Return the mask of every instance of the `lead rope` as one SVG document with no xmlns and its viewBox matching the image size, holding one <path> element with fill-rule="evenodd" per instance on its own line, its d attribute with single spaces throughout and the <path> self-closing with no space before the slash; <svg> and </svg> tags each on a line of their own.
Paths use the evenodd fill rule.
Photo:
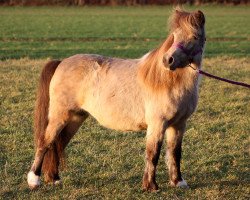
<svg viewBox="0 0 250 200">
<path fill-rule="evenodd" d="M 199 74 L 204 75 L 211 78 L 222 81 L 232 84 L 242 86 L 248 88 L 250 88 L 250 85 L 246 83 L 240 82 L 235 81 L 219 77 L 203 71 L 200 69 L 196 69 L 189 64 L 189 65 L 192 69 L 197 71 Z"/>
</svg>

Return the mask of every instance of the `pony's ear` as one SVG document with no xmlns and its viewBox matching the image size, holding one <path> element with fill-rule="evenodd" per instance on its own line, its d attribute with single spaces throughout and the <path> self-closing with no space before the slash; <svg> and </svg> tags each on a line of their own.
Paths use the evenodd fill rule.
<svg viewBox="0 0 250 200">
<path fill-rule="evenodd" d="M 205 17 L 202 11 L 198 10 L 198 11 L 194 13 L 196 19 L 198 19 L 198 22 L 200 26 L 203 26 L 205 23 Z"/>
</svg>

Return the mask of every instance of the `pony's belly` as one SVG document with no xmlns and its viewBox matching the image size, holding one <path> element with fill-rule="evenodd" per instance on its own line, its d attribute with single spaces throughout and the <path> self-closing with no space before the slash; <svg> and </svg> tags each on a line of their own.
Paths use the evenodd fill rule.
<svg viewBox="0 0 250 200">
<path fill-rule="evenodd" d="M 144 119 L 144 114 L 139 111 L 140 110 L 134 111 L 134 112 L 128 109 L 122 108 L 118 109 L 111 105 L 107 105 L 93 104 L 93 101 L 92 104 L 88 105 L 86 104 L 82 106 L 82 109 L 86 111 L 91 115 L 103 126 L 111 129 L 123 131 L 137 131 L 144 130 L 148 127 L 147 126 Z"/>
<path fill-rule="evenodd" d="M 117 115 L 109 115 L 102 113 L 103 114 L 92 112 L 92 113 L 90 112 L 95 119 L 103 126 L 111 129 L 123 131 L 136 131 L 145 130 L 147 127 L 146 123 L 140 120 L 133 119 L 127 116 L 124 116 L 117 113 Z"/>
<path fill-rule="evenodd" d="M 127 119 L 126 121 L 124 120 L 120 121 L 116 119 L 109 121 L 101 119 L 97 119 L 97 120 L 101 125 L 111 129 L 122 131 L 136 131 L 145 130 L 147 126 L 146 125 L 145 123 L 137 123 Z"/>
</svg>

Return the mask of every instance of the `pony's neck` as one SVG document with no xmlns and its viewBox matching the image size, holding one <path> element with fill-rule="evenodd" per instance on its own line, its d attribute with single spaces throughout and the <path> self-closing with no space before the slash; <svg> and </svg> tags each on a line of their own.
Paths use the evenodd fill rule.
<svg viewBox="0 0 250 200">
<path fill-rule="evenodd" d="M 191 90 L 195 87 L 197 83 L 198 75 L 196 71 L 189 67 L 181 68 L 175 69 L 177 70 L 171 71 L 166 69 L 163 63 L 163 57 L 166 51 L 170 48 L 173 43 L 173 35 L 171 34 L 162 45 L 158 48 L 143 56 L 139 62 L 138 71 L 138 77 L 140 82 L 147 88 L 155 92 L 165 90 L 165 91 L 174 89 L 174 88 L 178 89 L 182 89 Z"/>
<path fill-rule="evenodd" d="M 198 75 L 197 71 L 188 66 L 183 68 L 178 68 L 174 71 L 169 71 L 168 78 L 169 79 L 168 84 L 171 85 L 167 88 L 170 89 L 180 90 L 187 91 L 192 91 L 195 89 L 197 89 L 198 83 Z"/>
</svg>

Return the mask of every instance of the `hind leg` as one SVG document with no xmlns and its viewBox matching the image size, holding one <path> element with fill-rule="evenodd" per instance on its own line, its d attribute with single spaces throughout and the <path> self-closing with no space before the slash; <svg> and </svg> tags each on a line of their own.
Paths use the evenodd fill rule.
<svg viewBox="0 0 250 200">
<path fill-rule="evenodd" d="M 45 154 L 56 139 L 58 135 L 66 125 L 69 119 L 69 113 L 67 112 L 58 112 L 49 118 L 49 122 L 45 132 L 44 139 L 42 138 L 38 141 L 35 156 L 35 158 L 30 171 L 28 174 L 28 181 L 29 187 L 33 189 L 40 185 L 40 178 L 43 161 Z"/>
<path fill-rule="evenodd" d="M 59 165 L 65 160 L 61 159 L 63 158 L 63 152 L 67 145 L 75 134 L 83 122 L 88 117 L 87 113 L 84 112 L 80 114 L 71 114 L 70 119 L 66 126 L 63 129 L 56 140 L 54 144 L 52 149 L 49 149 L 45 155 L 42 167 L 42 170 L 44 174 L 45 180 L 45 182 L 52 182 L 56 184 L 60 183 L 59 170 Z"/>
</svg>

